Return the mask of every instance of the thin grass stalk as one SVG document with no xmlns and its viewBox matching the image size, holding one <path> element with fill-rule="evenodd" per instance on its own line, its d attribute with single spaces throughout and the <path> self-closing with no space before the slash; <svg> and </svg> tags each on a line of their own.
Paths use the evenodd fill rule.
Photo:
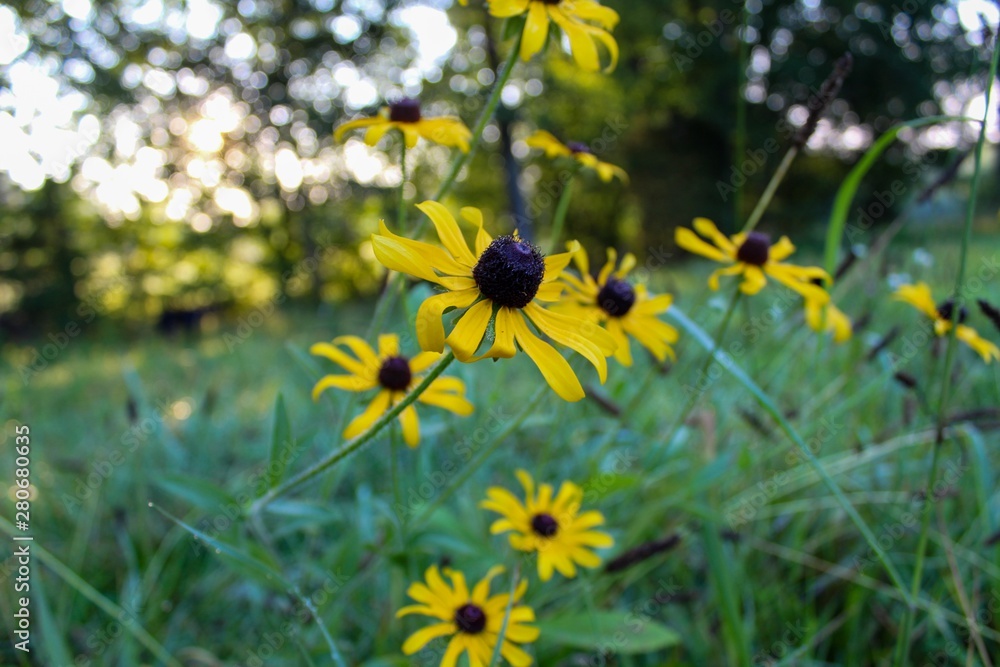
<svg viewBox="0 0 1000 667">
<path fill-rule="evenodd" d="M 574 182 L 578 169 L 574 169 L 571 173 L 560 194 L 553 217 L 551 232 L 548 248 L 548 255 L 556 251 L 562 235 L 569 206 L 572 196 Z"/>
</svg>

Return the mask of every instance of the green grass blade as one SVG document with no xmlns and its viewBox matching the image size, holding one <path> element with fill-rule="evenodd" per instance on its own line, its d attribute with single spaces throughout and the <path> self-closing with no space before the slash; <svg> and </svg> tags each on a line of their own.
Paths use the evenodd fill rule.
<svg viewBox="0 0 1000 667">
<path fill-rule="evenodd" d="M 894 142 L 899 132 L 906 128 L 915 128 L 952 121 L 965 121 L 982 122 L 978 119 L 949 116 L 934 116 L 909 121 L 893 126 L 877 139 L 853 168 L 840 186 L 833 205 L 825 244 L 824 267 L 832 277 L 836 269 L 838 249 L 845 229 L 849 210 L 862 180 L 885 150 Z"/>
<path fill-rule="evenodd" d="M 816 456 L 774 403 L 729 355 L 717 350 L 711 354 L 718 363 L 752 394 L 758 403 L 771 417 L 785 433 L 817 473 L 836 499 L 838 503 L 856 526 L 870 547 L 878 556 L 894 584 L 909 605 L 911 598 L 901 576 L 872 531 Z M 712 338 L 675 306 L 667 312 L 667 316 L 677 324 L 704 348 L 711 351 L 716 347 Z"/>
<path fill-rule="evenodd" d="M 275 404 L 268 476 L 268 487 L 273 488 L 281 481 L 285 466 L 282 462 L 283 452 L 290 448 L 295 448 L 292 432 L 292 428 L 283 397 L 279 392 Z"/>
<path fill-rule="evenodd" d="M 38 609 L 39 634 L 43 638 L 44 654 L 52 665 L 74 665 L 74 659 L 65 641 L 68 632 L 60 631 L 49 604 L 43 583 L 44 576 L 35 576 L 31 582 L 33 589 L 33 597 Z"/>
<path fill-rule="evenodd" d="M 101 594 L 44 548 L 33 543 L 31 547 L 32 553 L 61 579 L 113 619 L 124 618 L 128 612 Z M 124 629 L 152 653 L 162 662 L 170 667 L 184 667 L 138 623 L 123 624 Z M 0 530 L 11 536 L 19 534 L 6 518 L 0 517 Z"/>
</svg>

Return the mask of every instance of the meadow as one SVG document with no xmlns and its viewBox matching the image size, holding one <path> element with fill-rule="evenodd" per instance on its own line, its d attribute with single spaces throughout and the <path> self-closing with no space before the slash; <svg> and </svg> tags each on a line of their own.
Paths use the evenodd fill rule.
<svg viewBox="0 0 1000 667">
<path fill-rule="evenodd" d="M 934 402 L 943 347 L 909 306 L 890 300 L 891 282 L 905 276 L 947 290 L 960 248 L 948 222 L 917 225 L 881 255 L 853 267 L 836 302 L 858 322 L 854 337 L 839 346 L 804 327 L 799 301 L 778 288 L 740 306 L 724 345 L 732 360 L 701 373 L 707 350 L 683 330 L 675 363 L 660 364 L 638 348 L 633 368 L 612 366 L 606 386 L 581 370 L 589 398 L 568 404 L 548 390 L 528 360 L 485 361 L 456 368 L 478 410 L 466 419 L 424 409 L 420 447 L 408 450 L 390 430 L 362 452 L 264 510 L 264 541 L 247 520 L 248 506 L 276 479 L 285 478 L 337 447 L 343 418 L 358 406 L 329 391 L 314 404 L 310 388 L 329 368 L 306 351 L 312 343 L 364 329 L 372 316 L 366 304 L 328 306 L 316 312 L 281 306 L 265 317 L 209 322 L 205 334 L 167 337 L 144 332 L 124 341 L 97 328 L 85 331 L 28 381 L 5 372 L 3 406 L 32 427 L 35 628 L 40 637 L 33 662 L 5 645 L 4 664 L 87 665 L 432 665 L 440 656 L 431 649 L 406 659 L 399 646 L 417 624 L 394 614 L 405 602 L 405 588 L 431 564 L 451 564 L 477 576 L 499 561 L 531 582 L 527 594 L 543 633 L 530 649 L 540 665 L 871 665 L 889 661 L 906 604 L 873 551 L 804 456 L 728 369 L 733 361 L 771 398 L 873 531 L 881 547 L 909 582 L 922 512 L 930 514 L 929 543 L 917 606 L 910 665 L 983 664 L 1000 639 L 996 505 L 997 436 L 1000 372 L 963 347 L 958 351 L 938 479 L 929 496 L 925 484 L 935 438 Z M 518 467 L 542 481 L 574 480 L 584 491 L 585 506 L 602 511 L 615 546 L 601 551 L 604 566 L 541 584 L 531 559 L 488 531 L 490 517 L 478 506 L 488 485 L 511 486 Z M 705 266 L 675 257 L 649 272 L 652 287 L 673 292 L 677 309 L 712 332 L 725 312 L 725 297 L 704 287 Z M 996 295 L 997 237 L 977 231 L 969 257 L 969 276 L 981 275 L 984 296 Z M 389 328 L 404 333 L 426 287 L 415 286 Z M 9 347 L 4 362 L 15 370 L 25 357 Z M 694 391 L 700 397 L 683 424 L 676 423 Z M 12 457 L 4 456 L 0 474 L 11 480 Z M 5 511 L 0 527 L 14 531 Z M 5 596 L 4 624 L 13 613 Z"/>
</svg>

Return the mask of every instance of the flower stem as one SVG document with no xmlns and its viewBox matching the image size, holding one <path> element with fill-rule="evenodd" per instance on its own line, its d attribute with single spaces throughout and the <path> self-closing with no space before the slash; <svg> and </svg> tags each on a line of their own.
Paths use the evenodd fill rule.
<svg viewBox="0 0 1000 667">
<path fill-rule="evenodd" d="M 971 182 L 961 246 L 958 270 L 953 293 L 952 326 L 949 333 L 937 412 L 936 436 L 930 469 L 928 475 L 920 534 L 918 541 L 910 598 L 902 630 L 899 635 L 894 663 L 898 667 L 906 665 L 908 661 L 911 635 L 916 613 L 916 604 L 922 579 L 930 522 L 932 489 L 936 480 L 940 451 L 944 443 L 944 432 L 946 424 L 946 412 L 950 394 L 951 372 L 955 354 L 958 323 L 958 317 L 964 301 L 964 288 L 968 249 L 970 245 L 982 164 L 982 155 L 985 139 L 992 88 L 997 76 L 999 51 L 995 37 L 985 93 L 984 115 L 974 154 L 974 170 Z"/>
<path fill-rule="evenodd" d="M 455 180 L 461 171 L 474 155 L 486 126 L 492 118 L 500 102 L 502 91 L 509 79 L 514 68 L 515 61 L 520 48 L 521 39 L 520 32 L 502 68 L 497 74 L 497 79 L 490 96 L 478 119 L 472 131 L 472 145 L 467 153 L 460 153 L 457 159 L 453 161 L 448 173 L 434 197 L 434 201 L 438 201 L 449 192 Z"/>
<path fill-rule="evenodd" d="M 438 361 L 416 387 L 406 394 L 401 401 L 393 406 L 373 423 L 368 429 L 305 470 L 272 489 L 255 501 L 250 508 L 250 514 L 256 514 L 272 501 L 307 482 L 345 459 L 369 443 L 406 408 L 419 398 L 435 379 L 439 377 L 455 358 L 452 352 L 448 351 Z"/>
<path fill-rule="evenodd" d="M 716 354 L 721 347 L 724 336 L 738 305 L 742 293 L 737 289 L 734 293 L 723 319 L 714 337 L 714 343 L 712 348 L 706 356 L 695 380 L 705 376 Z M 669 444 L 680 427 L 684 424 L 700 398 L 702 394 L 693 386 L 689 398 L 684 408 L 667 432 L 667 437 L 663 440 L 663 444 Z"/>
<path fill-rule="evenodd" d="M 569 178 L 565 184 L 559 198 L 553 217 L 551 234 L 549 245 L 548 254 L 555 252 L 560 241 L 573 190 L 574 181 L 577 171 L 575 168 L 571 173 Z"/>
<path fill-rule="evenodd" d="M 746 222 L 742 231 L 746 233 L 751 231 L 756 227 L 767 208 L 773 199 L 777 189 L 785 177 L 791 165 L 799 151 L 798 146 L 792 146 L 785 155 L 761 196 Z"/>
<path fill-rule="evenodd" d="M 406 210 L 405 191 L 407 183 L 407 169 L 406 165 L 407 149 L 405 136 L 401 136 L 400 161 L 401 178 L 398 195 L 397 221 L 396 223 L 397 229 L 401 234 L 405 228 L 406 220 Z"/>
</svg>

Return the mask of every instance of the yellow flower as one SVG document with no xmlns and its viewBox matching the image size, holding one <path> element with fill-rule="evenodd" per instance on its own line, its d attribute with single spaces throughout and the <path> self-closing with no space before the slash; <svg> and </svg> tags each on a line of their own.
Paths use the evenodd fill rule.
<svg viewBox="0 0 1000 667">
<path fill-rule="evenodd" d="M 805 302 L 805 319 L 809 327 L 818 333 L 831 332 L 836 343 L 845 342 L 851 338 L 853 329 L 850 318 L 831 302 L 824 304 L 808 299 Z M 824 305 L 826 309 L 824 322 Z"/>
<path fill-rule="evenodd" d="M 676 329 L 660 320 L 657 315 L 667 311 L 673 302 L 670 295 L 650 296 L 644 285 L 633 286 L 625 279 L 636 263 L 634 255 L 626 254 L 616 271 L 617 253 L 612 247 L 607 250 L 607 261 L 595 280 L 590 274 L 588 256 L 581 247 L 574 252 L 574 262 L 580 273 L 579 277 L 564 271 L 562 278 L 570 290 L 556 309 L 579 318 L 602 324 L 617 342 L 615 357 L 623 366 L 631 366 L 633 362 L 628 337 L 632 336 L 661 362 L 667 357 L 675 358 L 671 345 L 678 341 L 678 333 Z"/>
<path fill-rule="evenodd" d="M 310 353 L 328 358 L 348 372 L 348 375 L 327 375 L 318 381 L 312 392 L 315 401 L 324 390 L 332 387 L 354 392 L 363 392 L 379 386 L 380 390 L 363 413 L 351 421 L 343 433 L 343 438 L 350 439 L 362 433 L 406 395 L 411 388 L 420 382 L 421 376 L 417 375 L 431 366 L 441 355 L 435 352 L 422 352 L 411 359 L 400 354 L 398 337 L 393 334 L 379 335 L 377 354 L 362 338 L 355 336 L 336 337 L 331 343 L 316 343 L 310 349 Z M 439 377 L 434 380 L 418 398 L 418 402 L 439 407 L 462 416 L 471 415 L 475 407 L 465 398 L 465 385 L 460 379 L 452 377 Z M 399 416 L 405 442 L 411 447 L 419 445 L 419 422 L 415 407 L 411 404 L 402 411 Z M 340 344 L 349 348 L 354 356 L 339 348 Z"/>
<path fill-rule="evenodd" d="M 340 141 L 346 132 L 360 128 L 368 128 L 365 134 L 365 143 L 374 147 L 389 130 L 396 129 L 402 132 L 407 148 L 415 147 L 419 137 L 450 147 L 458 147 L 464 152 L 469 152 L 469 144 L 472 137 L 471 132 L 458 117 L 445 117 L 430 119 L 422 118 L 419 100 L 403 99 L 380 110 L 379 115 L 371 118 L 362 118 L 347 122 L 337 127 L 334 136 L 335 141 Z"/>
<path fill-rule="evenodd" d="M 625 171 L 619 167 L 599 160 L 591 151 L 587 145 L 579 142 L 570 142 L 565 145 L 549 132 L 538 130 L 526 142 L 528 146 L 543 150 L 549 159 L 553 159 L 561 157 L 569 157 L 574 159 L 582 166 L 597 172 L 602 181 L 609 182 L 616 176 L 625 182 L 629 181 Z"/>
<path fill-rule="evenodd" d="M 524 503 L 503 487 L 492 487 L 487 490 L 487 500 L 480 503 L 481 507 L 501 514 L 503 518 L 496 520 L 491 527 L 491 534 L 513 531 L 509 539 L 512 547 L 524 552 L 537 552 L 539 578 L 548 582 L 555 569 L 568 579 L 576 576 L 576 564 L 589 568 L 599 567 L 601 560 L 591 549 L 613 546 L 613 540 L 610 535 L 592 529 L 604 523 L 604 516 L 598 511 L 579 512 L 584 491 L 570 481 L 565 481 L 553 499 L 553 487 L 548 484 L 539 485 L 536 495 L 533 479 L 525 470 L 518 470 L 516 474 L 525 491 L 526 499 Z"/>
<path fill-rule="evenodd" d="M 489 11 L 492 16 L 505 18 L 527 14 L 520 49 L 521 59 L 528 60 L 543 49 L 549 33 L 550 19 L 568 36 L 573 57 L 580 67 L 589 71 L 599 71 L 600 59 L 596 43 L 600 42 L 606 47 L 610 55 L 610 64 L 604 71 L 609 72 L 615 68 L 619 54 L 618 45 L 609 32 L 618 24 L 619 16 L 614 10 L 602 6 L 594 0 L 489 0 Z"/>
<path fill-rule="evenodd" d="M 493 238 L 484 230 L 482 212 L 469 206 L 461 210 L 462 217 L 476 228 L 473 254 L 452 214 L 441 204 L 428 200 L 417 207 L 433 221 L 442 247 L 393 235 L 381 221 L 380 232 L 372 237 L 374 254 L 385 267 L 441 285 L 447 292 L 429 297 L 419 307 L 416 318 L 417 335 L 422 349 L 441 352 L 447 343 L 459 361 L 470 362 L 485 358 L 511 358 L 517 353 L 517 346 L 531 358 L 554 391 L 567 401 L 579 401 L 584 395 L 581 384 L 567 361 L 528 326 L 528 321 L 549 338 L 580 353 L 597 369 L 601 382 L 605 382 L 607 369 L 606 357 L 614 352 L 616 342 L 601 328 L 569 316 L 548 311 L 539 302 L 558 302 L 564 287 L 557 279 L 572 258 L 569 252 L 544 258 L 536 247 L 514 234 Z M 446 339 L 441 316 L 450 308 L 466 309 Z M 491 346 L 483 355 L 475 356 L 492 321 L 494 333 Z"/>
<path fill-rule="evenodd" d="M 935 304 L 930 288 L 926 283 L 921 282 L 914 285 L 909 284 L 900 286 L 894 294 L 895 299 L 908 303 L 929 317 L 933 322 L 936 335 L 944 336 L 949 333 L 953 325 L 953 316 L 954 304 L 950 299 L 939 306 Z M 975 329 L 963 323 L 967 314 L 963 307 L 958 314 L 958 323 L 955 334 L 957 338 L 965 343 L 983 358 L 988 365 L 993 359 L 1000 360 L 1000 349 L 993 343 L 981 337 Z"/>
<path fill-rule="evenodd" d="M 698 234 L 711 240 L 714 245 L 708 244 L 688 228 L 678 228 L 675 233 L 675 241 L 681 248 L 730 266 L 714 271 L 707 282 L 712 290 L 718 290 L 720 275 L 743 275 L 739 290 L 748 295 L 757 294 L 767 283 L 767 276 L 818 304 L 826 304 L 830 297 L 823 288 L 813 283 L 813 279 L 829 280 L 828 273 L 819 267 L 802 267 L 781 262 L 795 252 L 795 247 L 785 235 L 773 246 L 768 235 L 758 232 L 740 233 L 728 238 L 719 231 L 712 221 L 704 218 L 695 218 L 693 225 Z"/>
<path fill-rule="evenodd" d="M 492 658 L 511 596 L 506 593 L 490 596 L 491 579 L 504 571 L 502 567 L 495 565 L 470 593 L 463 573 L 446 568 L 443 573 L 451 579 L 451 585 L 445 582 L 436 566 L 432 566 L 425 573 L 425 582 L 412 582 L 406 593 L 419 604 L 405 606 L 396 613 L 397 618 L 414 613 L 435 618 L 439 621 L 412 634 L 405 642 L 402 650 L 405 655 L 413 655 L 437 637 L 451 637 L 440 663 L 440 667 L 454 667 L 463 652 L 467 653 L 471 667 L 487 667 Z M 527 581 L 522 580 L 515 591 L 501 650 L 501 656 L 514 667 L 526 667 L 532 663 L 532 657 L 517 645 L 535 641 L 539 635 L 539 629 L 528 624 L 536 620 L 532 607 L 518 604 L 527 589 Z"/>
</svg>

